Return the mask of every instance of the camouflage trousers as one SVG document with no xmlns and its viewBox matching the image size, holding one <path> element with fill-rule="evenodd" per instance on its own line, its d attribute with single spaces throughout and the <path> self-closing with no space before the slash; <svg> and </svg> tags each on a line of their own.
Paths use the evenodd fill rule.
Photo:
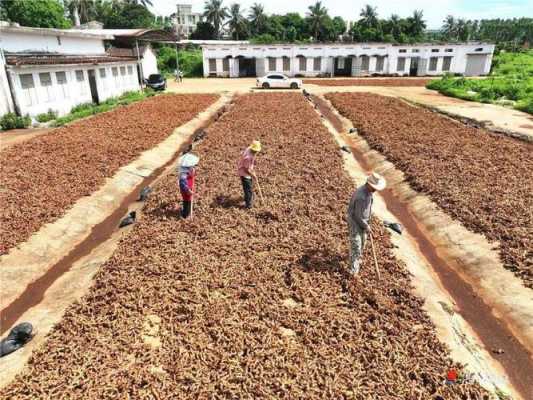
<svg viewBox="0 0 533 400">
<path fill-rule="evenodd" d="M 349 223 L 349 230 L 350 252 L 350 266 L 349 266 L 351 274 L 358 274 L 360 269 L 360 260 L 362 256 L 366 240 L 366 232 L 363 230 L 355 223 Z"/>
</svg>

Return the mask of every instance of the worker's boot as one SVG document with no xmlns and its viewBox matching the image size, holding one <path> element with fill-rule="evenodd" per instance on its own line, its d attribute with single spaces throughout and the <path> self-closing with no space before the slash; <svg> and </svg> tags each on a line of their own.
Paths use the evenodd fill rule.
<svg viewBox="0 0 533 400">
<path fill-rule="evenodd" d="M 348 269 L 349 273 L 353 276 L 358 275 L 358 274 L 360 270 L 360 266 L 358 261 L 354 261 L 350 268 Z"/>
</svg>

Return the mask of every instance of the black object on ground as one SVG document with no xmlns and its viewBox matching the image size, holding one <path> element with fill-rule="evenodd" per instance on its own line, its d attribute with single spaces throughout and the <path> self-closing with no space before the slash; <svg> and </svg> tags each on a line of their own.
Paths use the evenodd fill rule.
<svg viewBox="0 0 533 400">
<path fill-rule="evenodd" d="M 347 153 L 351 153 L 350 149 L 345 145 L 344 144 L 341 148 L 341 150 L 347 152 Z"/>
<path fill-rule="evenodd" d="M 388 221 L 384 221 L 384 226 L 398 233 L 398 234 L 402 234 L 403 230 L 402 224 L 390 222 Z"/>
<path fill-rule="evenodd" d="M 350 134 L 357 133 L 357 128 L 352 128 L 354 127 L 350 128 L 349 132 Z"/>
<path fill-rule="evenodd" d="M 149 195 L 152 191 L 152 187 L 151 189 L 148 185 L 141 190 L 138 201 L 146 201 Z"/>
<path fill-rule="evenodd" d="M 132 224 L 135 222 L 136 218 L 136 211 L 131 211 L 128 215 L 128 216 L 121 220 L 119 227 L 121 228 Z"/>
<path fill-rule="evenodd" d="M 11 330 L 6 338 L 1 340 L 0 345 L 0 357 L 7 355 L 17 350 L 22 347 L 32 339 L 34 335 L 33 328 L 32 324 L 28 322 L 24 322 L 17 325 L 13 328 Z"/>
</svg>

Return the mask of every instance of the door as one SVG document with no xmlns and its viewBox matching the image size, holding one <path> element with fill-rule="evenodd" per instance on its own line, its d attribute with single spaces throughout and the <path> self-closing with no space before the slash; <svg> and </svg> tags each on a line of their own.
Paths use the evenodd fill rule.
<svg viewBox="0 0 533 400">
<path fill-rule="evenodd" d="M 98 104 L 99 104 L 99 100 L 95 75 L 95 70 L 88 70 L 89 84 L 93 103 Z"/>
<path fill-rule="evenodd" d="M 487 57 L 487 55 L 476 54 L 467 55 L 467 60 L 465 72 L 465 76 L 476 76 L 483 75 L 484 73 Z"/>
<path fill-rule="evenodd" d="M 419 58 L 417 57 L 412 57 L 410 60 L 410 66 L 409 75 L 412 76 L 417 76 L 419 62 Z"/>
</svg>

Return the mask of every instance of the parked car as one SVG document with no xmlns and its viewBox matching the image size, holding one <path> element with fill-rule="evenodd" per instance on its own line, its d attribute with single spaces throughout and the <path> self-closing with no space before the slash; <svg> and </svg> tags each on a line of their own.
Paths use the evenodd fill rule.
<svg viewBox="0 0 533 400">
<path fill-rule="evenodd" d="M 166 78 L 160 74 L 151 74 L 147 80 L 145 80 L 145 84 L 149 87 L 155 90 L 165 90 L 167 85 Z"/>
<path fill-rule="evenodd" d="M 285 88 L 298 89 L 302 87 L 302 82 L 300 79 L 290 78 L 283 74 L 273 73 L 257 79 L 256 83 L 256 87 L 261 87 L 265 89 L 274 88 Z"/>
</svg>

